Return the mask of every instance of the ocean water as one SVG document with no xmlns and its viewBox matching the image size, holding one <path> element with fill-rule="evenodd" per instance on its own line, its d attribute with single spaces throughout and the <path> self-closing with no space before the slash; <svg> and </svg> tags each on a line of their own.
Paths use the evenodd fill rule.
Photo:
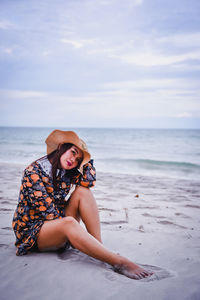
<svg viewBox="0 0 200 300">
<path fill-rule="evenodd" d="M 59 128 L 63 130 L 75 130 L 83 140 L 85 140 L 92 155 L 97 172 L 139 175 L 158 177 L 168 177 L 184 179 L 200 179 L 200 130 L 164 129 L 107 129 L 85 128 Z M 24 167 L 36 159 L 46 154 L 46 147 L 45 140 L 48 135 L 54 128 L 6 127 L 0 127 L 0 163 L 15 163 L 24 165 Z"/>
</svg>

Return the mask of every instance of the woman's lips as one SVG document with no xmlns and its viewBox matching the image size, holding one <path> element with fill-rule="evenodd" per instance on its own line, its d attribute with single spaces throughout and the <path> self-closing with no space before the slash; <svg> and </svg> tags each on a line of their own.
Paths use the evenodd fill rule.
<svg viewBox="0 0 200 300">
<path fill-rule="evenodd" d="M 72 166 L 72 163 L 68 161 L 67 162 L 68 166 Z"/>
</svg>

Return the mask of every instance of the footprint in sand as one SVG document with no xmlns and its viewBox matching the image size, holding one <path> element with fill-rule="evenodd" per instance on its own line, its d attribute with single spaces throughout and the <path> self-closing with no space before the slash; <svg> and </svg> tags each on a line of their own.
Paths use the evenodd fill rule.
<svg viewBox="0 0 200 300">
<path fill-rule="evenodd" d="M 113 273 L 113 269 L 112 272 L 108 271 L 104 272 L 104 274 L 106 278 L 107 279 L 111 281 L 116 281 L 118 278 L 118 273 L 117 275 L 114 271 Z"/>
<path fill-rule="evenodd" d="M 106 264 L 102 262 L 85 254 L 80 252 L 79 250 L 75 249 L 69 249 L 65 251 L 57 251 L 57 256 L 59 260 L 68 260 L 70 262 L 80 262 L 91 263 L 91 262 L 99 265 Z"/>
<path fill-rule="evenodd" d="M 145 282 L 156 281 L 175 276 L 175 273 L 159 267 L 150 265 L 138 264 L 141 267 L 150 272 L 153 272 L 154 274 L 150 276 L 140 280 L 139 281 Z"/>
<path fill-rule="evenodd" d="M 12 231 L 12 228 L 10 227 L 4 227 L 0 229 Z"/>
<path fill-rule="evenodd" d="M 0 211 L 13 211 L 13 209 L 5 208 L 0 208 Z"/>
<path fill-rule="evenodd" d="M 184 229 L 189 229 L 187 227 L 180 225 L 177 224 L 173 222 L 165 220 L 161 221 L 157 221 L 157 223 L 164 225 L 170 225 Z"/>
<path fill-rule="evenodd" d="M 4 248 L 6 249 L 10 246 L 7 244 L 0 244 L 0 248 Z"/>
<path fill-rule="evenodd" d="M 62 253 L 58 253 L 58 258 L 62 260 L 68 260 L 71 262 L 76 262 L 80 261 L 90 263 L 94 263 L 100 267 L 101 267 L 106 270 L 104 274 L 106 278 L 107 279 L 111 281 L 119 280 L 120 275 L 121 279 L 125 276 L 115 273 L 112 268 L 105 263 L 100 262 L 92 258 L 91 258 L 75 249 L 71 249 L 66 251 Z M 150 272 L 153 272 L 153 275 L 150 276 L 139 280 L 141 282 L 147 282 L 156 281 L 175 276 L 175 272 L 169 271 L 160 267 L 150 265 L 138 264 L 141 267 Z M 109 271 L 112 269 L 112 272 Z"/>
<path fill-rule="evenodd" d="M 164 279 L 175 276 L 175 273 L 172 272 L 156 266 L 149 265 L 137 264 L 146 270 L 150 272 L 153 272 L 153 275 L 150 276 L 139 280 L 136 281 L 138 282 L 149 282 L 156 281 Z M 122 280 L 124 280 L 128 278 L 127 277 L 117 273 L 113 272 L 112 266 L 107 268 L 111 270 L 112 271 L 106 271 L 104 274 L 106 278 L 107 279 L 111 281 Z M 129 278 L 127 279 L 134 280 Z"/>
</svg>

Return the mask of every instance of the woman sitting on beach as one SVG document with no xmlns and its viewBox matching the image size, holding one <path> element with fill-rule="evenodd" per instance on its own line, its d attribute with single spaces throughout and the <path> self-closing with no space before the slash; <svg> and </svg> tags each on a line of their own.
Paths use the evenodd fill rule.
<svg viewBox="0 0 200 300">
<path fill-rule="evenodd" d="M 95 183 L 96 175 L 91 158 L 86 145 L 78 136 L 75 132 L 69 131 L 54 130 L 46 139 L 47 149 L 47 155 L 35 161 L 25 169 L 20 191 L 19 200 L 14 216 L 12 224 L 16 237 L 17 255 L 23 255 L 30 251 L 43 251 L 64 249 L 70 245 L 86 254 L 109 264 L 113 266 L 115 271 L 134 279 L 138 279 L 146 277 L 152 274 L 132 262 L 126 258 L 110 251 L 103 246 L 101 238 L 99 215 L 96 202 L 90 189 Z M 75 188 L 68 201 L 64 200 L 73 184 Z M 81 218 L 87 230 L 85 230 L 79 223 Z"/>
</svg>

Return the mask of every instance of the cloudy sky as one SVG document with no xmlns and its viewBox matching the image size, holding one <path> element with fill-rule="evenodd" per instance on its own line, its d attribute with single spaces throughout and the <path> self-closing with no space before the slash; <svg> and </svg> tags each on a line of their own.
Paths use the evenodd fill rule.
<svg viewBox="0 0 200 300">
<path fill-rule="evenodd" d="M 70 127 L 130 127 L 163 128 L 200 128 L 200 0 L 52 0 L 0 0 L 0 107 L 1 113 L 0 126 L 33 126 Z"/>
</svg>

